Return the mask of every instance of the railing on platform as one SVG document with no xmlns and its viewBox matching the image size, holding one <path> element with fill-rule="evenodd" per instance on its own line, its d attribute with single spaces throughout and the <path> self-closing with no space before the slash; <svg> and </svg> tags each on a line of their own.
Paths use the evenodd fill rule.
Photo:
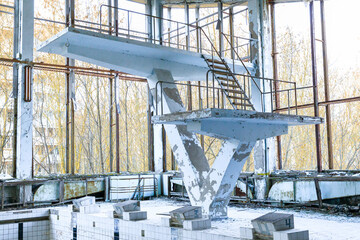
<svg viewBox="0 0 360 240">
<path fill-rule="evenodd" d="M 250 61 L 250 43 L 258 40 L 225 34 L 219 31 L 219 35 L 225 40 L 226 48 L 220 51 L 214 44 L 212 38 L 208 36 L 203 28 L 210 24 L 214 24 L 216 21 L 209 21 L 201 26 L 200 22 L 217 14 L 213 13 L 190 24 L 129 10 L 103 4 L 100 6 L 99 23 L 95 23 L 82 20 L 75 20 L 75 27 L 81 28 L 106 34 L 111 34 L 117 36 L 185 50 L 208 54 L 214 59 L 214 56 L 222 60 L 224 55 L 230 55 L 233 62 L 233 66 L 231 74 L 236 78 L 238 87 L 245 93 L 251 102 L 254 90 L 260 95 L 261 108 L 257 107 L 256 111 L 269 112 L 274 110 L 275 102 L 275 95 L 282 95 L 287 104 L 281 108 L 288 107 L 288 114 L 291 114 L 290 108 L 295 106 L 295 111 L 297 115 L 297 94 L 296 83 L 293 82 L 253 76 L 247 68 L 244 62 Z M 184 86 L 198 88 L 199 94 L 203 94 L 206 99 L 206 107 L 232 108 L 236 108 L 231 102 L 230 97 L 228 102 L 223 99 L 227 97 L 225 89 L 230 90 L 230 86 L 219 85 L 214 79 L 214 71 L 210 69 L 207 74 L 206 86 L 202 86 L 202 83 L 197 84 L 183 83 L 174 83 L 178 86 Z M 118 20 L 121 16 L 122 21 L 116 20 L 114 26 L 101 23 L 103 17 L 102 8 L 110 8 L 117 12 Z M 235 69 L 235 61 L 240 62 L 246 71 L 246 74 L 238 74 Z M 235 104 L 240 105 L 240 109 L 248 110 L 246 104 L 241 104 L 241 97 L 238 97 L 239 101 Z M 280 83 L 286 87 L 275 91 L 274 82 Z M 159 82 L 161 92 L 165 83 Z M 247 11 L 247 8 L 239 11 L 235 14 Z M 132 18 L 136 18 L 136 23 L 132 23 Z M 211 73 L 213 80 L 208 80 Z M 149 24 L 141 24 L 138 22 L 146 22 Z M 146 26 L 151 26 L 151 29 L 146 29 Z"/>
<path fill-rule="evenodd" d="M 186 92 L 189 86 L 192 88 L 193 96 L 196 96 L 199 100 L 197 101 L 191 100 L 191 110 L 198 110 L 206 108 L 212 108 L 233 109 L 233 107 L 223 94 L 224 86 L 220 87 L 217 81 L 215 81 L 214 77 L 211 78 L 207 77 L 206 81 L 200 81 L 196 83 L 178 82 L 173 83 L 160 81 L 156 83 L 155 90 L 155 110 L 156 115 L 164 115 L 164 103 L 163 94 L 165 88 L 176 86 L 185 105 L 188 106 L 186 99 Z M 258 77 L 253 77 L 243 74 L 235 74 L 236 77 L 243 90 L 246 92 L 248 97 L 252 100 L 253 91 L 254 87 L 260 95 L 260 103 L 262 107 L 265 100 L 271 100 L 271 109 L 260 110 L 256 109 L 259 112 L 275 112 L 275 98 L 274 83 L 277 82 L 283 87 L 276 92 L 282 99 L 286 99 L 286 105 L 282 105 L 281 108 L 287 108 L 289 116 L 292 112 L 292 109 L 295 105 L 295 115 L 298 115 L 297 102 L 297 92 L 296 83 L 294 82 Z M 255 82 L 267 81 L 270 86 L 268 91 L 262 91 L 260 87 Z M 244 103 L 239 110 L 251 110 Z M 233 88 L 228 85 L 225 85 L 225 89 L 231 90 Z M 211 74 L 212 70 L 208 70 L 208 75 Z M 244 101 L 239 97 L 240 101 Z"/>
</svg>

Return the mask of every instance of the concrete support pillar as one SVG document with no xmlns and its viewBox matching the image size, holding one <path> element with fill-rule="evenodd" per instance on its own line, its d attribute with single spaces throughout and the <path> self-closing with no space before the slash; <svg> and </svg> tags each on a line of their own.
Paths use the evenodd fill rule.
<svg viewBox="0 0 360 240">
<path fill-rule="evenodd" d="M 250 37 L 258 41 L 251 41 L 250 48 L 250 59 L 255 67 L 255 77 L 266 77 L 271 78 L 273 75 L 272 71 L 271 48 L 270 13 L 269 6 L 266 0 L 256 0 L 248 2 L 249 16 Z M 275 159 L 275 142 L 273 138 L 268 138 L 268 139 L 257 141 L 257 142 L 254 148 L 254 159 L 255 173 L 261 175 L 267 175 L 276 168 Z M 251 100 L 256 110 L 256 111 L 271 112 L 271 99 L 270 95 L 262 96 L 260 92 L 253 82 L 252 85 L 252 98 Z M 267 190 L 266 180 L 260 180 L 255 182 L 256 194 L 257 199 L 264 199 L 266 196 L 266 188 Z M 255 80 L 261 88 L 263 92 L 270 92 L 270 82 L 255 78 Z"/>
<path fill-rule="evenodd" d="M 152 30 L 153 28 L 152 18 L 150 17 L 148 17 L 152 15 L 152 2 L 151 0 L 147 0 L 145 6 L 145 14 L 149 15 L 145 20 L 146 27 L 146 31 L 148 35 L 148 42 L 152 42 L 153 36 Z"/>
<path fill-rule="evenodd" d="M 163 17 L 163 7 L 161 3 L 161 0 L 152 0 L 152 14 L 150 15 L 154 16 L 158 17 L 158 18 L 154 18 L 152 19 L 153 25 L 153 35 L 157 44 L 162 44 L 162 32 L 163 34 L 162 27 L 162 20 L 160 19 L 158 19 Z"/>
<path fill-rule="evenodd" d="M 18 110 L 17 114 L 18 118 L 17 120 L 16 161 L 16 179 L 32 179 L 33 170 L 33 153 L 32 149 L 33 135 L 33 111 L 32 92 L 33 84 L 32 67 L 27 64 L 20 64 L 18 71 L 18 83 L 17 90 L 18 88 L 17 102 Z M 18 42 L 18 53 L 16 54 L 18 59 L 29 62 L 33 60 L 34 26 L 34 0 L 20 0 L 15 2 L 18 6 L 18 12 L 14 14 L 18 19 L 17 23 L 20 25 L 15 28 L 15 30 L 20 32 L 18 34 L 19 39 Z M 25 186 L 24 188 L 20 189 L 19 196 L 19 201 L 29 201 L 32 197 L 31 186 Z"/>
<path fill-rule="evenodd" d="M 154 158 L 155 172 L 161 172 L 166 171 L 166 141 L 164 129 L 163 125 L 154 125 L 153 129 L 154 137 Z M 157 18 L 152 18 L 152 34 L 154 38 L 156 44 L 162 44 L 162 20 Z M 151 15 L 162 18 L 163 17 L 162 8 L 163 8 L 160 0 L 151 0 Z"/>
<path fill-rule="evenodd" d="M 165 127 L 175 158 L 182 173 L 184 183 L 192 205 L 202 207 L 204 214 L 214 218 L 227 216 L 227 205 L 239 175 L 245 162 L 248 157 L 255 142 L 254 141 L 244 142 L 234 139 L 230 139 L 226 138 L 212 168 L 211 169 L 199 141 L 194 132 L 189 131 L 189 126 L 180 125 L 166 124 Z M 158 112 L 165 114 L 185 111 L 183 104 L 171 73 L 168 71 L 155 69 L 153 75 L 147 79 L 153 96 L 155 108 L 158 108 Z M 162 92 L 160 89 L 159 81 L 162 81 Z"/>
</svg>

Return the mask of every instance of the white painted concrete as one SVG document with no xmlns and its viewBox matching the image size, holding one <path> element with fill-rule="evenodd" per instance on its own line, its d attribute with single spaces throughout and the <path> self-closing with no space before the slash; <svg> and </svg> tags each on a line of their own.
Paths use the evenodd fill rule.
<svg viewBox="0 0 360 240">
<path fill-rule="evenodd" d="M 273 71 L 271 57 L 271 42 L 270 19 L 270 14 L 268 1 L 264 0 L 254 0 L 252 1 L 248 1 L 250 35 L 252 39 L 256 39 L 258 41 L 251 41 L 250 54 L 251 61 L 255 67 L 255 76 L 270 78 L 273 78 Z M 254 148 L 254 161 L 255 173 L 263 175 L 264 174 L 268 174 L 276 169 L 275 154 L 275 141 L 271 137 L 263 140 L 258 141 Z M 252 83 L 252 97 L 251 101 L 257 111 L 263 111 L 267 112 L 271 111 L 271 95 L 267 94 L 262 100 L 260 92 L 254 83 Z M 267 81 L 259 80 L 255 79 L 262 92 L 270 92 L 270 83 Z M 256 193 L 257 199 L 264 199 L 265 195 L 265 191 Z M 258 183 L 258 185 L 262 185 L 262 183 Z"/>
<path fill-rule="evenodd" d="M 32 144 L 33 134 L 32 130 L 33 122 L 33 102 L 24 102 L 24 93 L 25 95 L 24 86 L 25 76 L 24 69 L 25 65 L 20 65 L 19 68 L 18 95 L 18 116 L 17 139 L 17 145 L 16 174 L 16 178 L 21 179 L 28 179 L 32 178 Z M 21 27 L 17 28 L 20 32 L 19 37 L 20 37 L 19 46 L 19 56 L 21 60 L 29 61 L 33 61 L 34 23 L 34 0 L 20 0 L 20 10 L 19 14 L 20 19 L 19 23 Z M 33 80 L 31 75 L 31 90 L 32 88 Z"/>
<path fill-rule="evenodd" d="M 116 70 L 143 77 L 149 77 L 152 73 L 154 68 L 163 69 L 167 70 L 171 72 L 175 80 L 183 80 L 202 81 L 206 79 L 206 74 L 209 69 L 201 54 L 187 51 L 130 39 L 107 35 L 89 31 L 71 28 L 67 28 L 41 44 L 37 49 L 38 51 L 58 54 L 68 57 Z M 235 66 L 237 73 L 246 73 L 240 62 L 236 61 Z M 232 69 L 233 65 L 231 60 L 227 59 L 230 68 Z M 247 67 L 252 71 L 252 64 L 245 63 Z"/>
<path fill-rule="evenodd" d="M 269 192 L 269 198 L 273 200 L 286 201 L 297 201 L 301 202 L 316 201 L 317 199 L 315 185 L 313 180 L 305 180 L 301 181 L 284 181 L 275 183 L 271 188 Z M 327 199 L 360 195 L 360 182 L 356 181 L 319 181 L 319 185 L 321 190 L 322 198 Z"/>
<path fill-rule="evenodd" d="M 166 124 L 165 127 L 175 158 L 182 173 L 186 189 L 193 206 L 202 206 L 205 215 L 213 217 L 224 217 L 227 213 L 226 208 L 240 172 L 253 146 L 253 142 L 243 142 L 233 139 L 225 141 L 211 169 L 195 133 L 189 132 L 185 126 L 170 124 Z M 154 103 L 154 106 L 163 107 L 163 109 L 158 109 L 158 112 L 167 113 L 185 112 L 178 90 L 175 85 L 170 83 L 174 82 L 172 75 L 169 71 L 155 69 L 153 75 L 148 80 L 150 88 L 155 100 L 163 99 L 162 105 Z M 157 81 L 166 82 L 170 84 L 163 84 L 162 98 L 159 91 L 155 91 Z"/>
</svg>

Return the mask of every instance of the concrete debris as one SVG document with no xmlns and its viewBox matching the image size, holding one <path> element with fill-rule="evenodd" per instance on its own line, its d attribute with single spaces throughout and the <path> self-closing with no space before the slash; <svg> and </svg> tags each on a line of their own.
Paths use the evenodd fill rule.
<svg viewBox="0 0 360 240">
<path fill-rule="evenodd" d="M 252 224 L 255 229 L 256 232 L 265 235 L 272 236 L 273 232 L 278 231 L 292 229 L 294 228 L 294 217 L 292 214 L 274 213 L 269 213 L 262 216 L 251 221 Z"/>
<path fill-rule="evenodd" d="M 73 210 L 76 212 L 80 212 L 80 207 L 85 206 L 94 205 L 96 200 L 94 196 L 88 196 L 84 197 L 81 198 L 77 199 L 76 199 L 72 201 L 73 203 Z"/>
<path fill-rule="evenodd" d="M 118 203 L 113 206 L 114 210 L 114 218 L 118 218 L 129 221 L 134 221 L 143 220 L 147 219 L 147 212 L 145 211 L 140 211 L 140 201 L 134 200 L 129 200 L 122 202 Z"/>
<path fill-rule="evenodd" d="M 244 227 L 240 227 L 240 239 L 253 239 L 257 240 L 260 239 L 267 240 L 271 239 L 276 240 L 309 240 L 309 230 L 304 230 L 294 229 L 294 218 L 293 214 L 275 213 L 268 213 L 264 215 L 252 220 L 251 222 L 254 228 Z"/>
</svg>

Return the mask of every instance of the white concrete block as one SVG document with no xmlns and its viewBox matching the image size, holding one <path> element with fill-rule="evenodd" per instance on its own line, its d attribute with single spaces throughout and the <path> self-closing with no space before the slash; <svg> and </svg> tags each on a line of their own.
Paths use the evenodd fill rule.
<svg viewBox="0 0 360 240">
<path fill-rule="evenodd" d="M 279 231 L 275 231 L 273 234 L 273 239 L 276 240 L 309 240 L 309 231 L 307 230 L 291 229 L 289 230 Z"/>
<path fill-rule="evenodd" d="M 161 220 L 161 225 L 165 227 L 170 227 L 170 218 L 168 217 L 162 217 Z"/>
<path fill-rule="evenodd" d="M 80 206 L 80 213 L 86 214 L 99 213 L 100 211 L 101 210 L 99 205 L 95 204 L 91 205 L 85 206 Z"/>
<path fill-rule="evenodd" d="M 240 238 L 243 239 L 253 239 L 254 237 L 254 235 L 255 229 L 251 227 L 240 227 Z"/>
<path fill-rule="evenodd" d="M 123 219 L 129 221 L 134 221 L 143 220 L 147 219 L 147 212 L 145 211 L 135 211 L 131 212 L 124 212 L 123 215 Z"/>
<path fill-rule="evenodd" d="M 185 220 L 183 223 L 183 228 L 189 230 L 198 230 L 207 229 L 211 228 L 211 221 L 212 220 L 203 218 L 201 219 Z"/>
</svg>

